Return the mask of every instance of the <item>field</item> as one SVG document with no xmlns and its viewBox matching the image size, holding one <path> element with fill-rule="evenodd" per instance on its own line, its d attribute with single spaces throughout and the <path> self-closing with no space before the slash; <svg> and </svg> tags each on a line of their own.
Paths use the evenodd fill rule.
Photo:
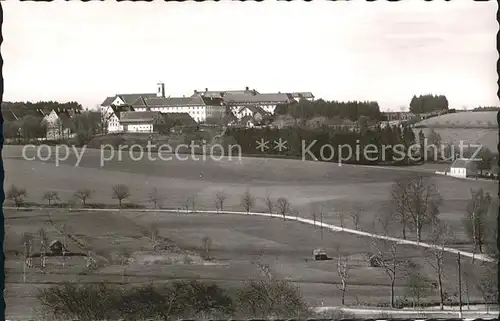
<svg viewBox="0 0 500 321">
<path fill-rule="evenodd" d="M 274 275 L 296 282 L 311 305 L 336 305 L 340 303 L 335 261 L 311 262 L 312 249 L 323 246 L 331 256 L 339 247 L 354 263 L 347 295 L 348 304 L 389 302 L 389 281 L 383 270 L 368 266 L 366 255 L 370 250 L 370 240 L 341 232 L 325 232 L 322 242 L 319 229 L 299 223 L 266 218 L 226 215 L 83 212 L 71 212 L 50 209 L 50 215 L 57 227 L 65 223 L 68 231 L 94 252 L 101 266 L 97 272 L 87 275 L 81 258 L 68 260 L 63 268 L 61 262 L 54 262 L 49 274 L 42 275 L 35 269 L 28 270 L 27 283 L 22 283 L 21 236 L 24 232 L 35 233 L 41 226 L 47 230 L 51 239 L 58 237 L 45 213 L 6 210 L 6 285 L 7 315 L 11 317 L 26 314 L 27 302 L 33 303 L 37 288 L 52 282 L 70 281 L 85 282 L 102 280 L 128 283 L 167 280 L 174 278 L 203 278 L 222 282 L 231 288 L 251 278 L 258 278 L 262 274 L 252 262 L 259 260 L 270 264 Z M 394 179 L 409 174 L 409 170 L 352 166 L 278 159 L 247 158 L 216 161 L 208 160 L 133 161 L 127 153 L 100 166 L 99 150 L 86 150 L 78 167 L 74 154 L 57 167 L 54 157 L 44 162 L 23 160 L 20 147 L 6 146 L 3 155 L 6 178 L 5 186 L 12 184 L 27 188 L 29 201 L 41 203 L 43 191 L 57 190 L 63 200 L 69 200 L 76 189 L 86 187 L 96 190 L 91 201 L 98 203 L 117 203 L 111 196 L 111 187 L 118 183 L 127 184 L 132 191 L 131 202 L 149 206 L 148 194 L 155 186 L 165 198 L 164 206 L 174 208 L 183 208 L 187 198 L 195 196 L 196 209 L 214 209 L 215 193 L 223 190 L 228 196 L 224 209 L 242 211 L 241 196 L 247 188 L 258 200 L 255 210 L 265 211 L 263 199 L 267 195 L 288 197 L 297 215 L 310 218 L 312 208 L 323 207 L 325 223 L 340 225 L 335 208 L 356 203 L 364 206 L 360 226 L 361 230 L 370 230 L 375 216 L 381 211 L 383 202 L 389 199 L 389 189 Z M 444 199 L 440 215 L 452 225 L 458 237 L 453 247 L 471 250 L 460 221 L 471 189 L 481 187 L 493 194 L 498 186 L 493 182 L 460 180 L 436 175 L 435 180 Z M 178 251 L 157 254 L 152 251 L 147 229 L 153 223 L 158 226 L 160 236 Z M 401 246 L 401 254 L 422 265 L 423 273 L 431 278 L 434 274 L 425 263 L 422 251 L 412 246 Z M 456 291 L 455 258 L 449 257 L 447 261 L 446 285 L 450 292 Z M 216 262 L 208 264 L 202 259 L 202 239 L 205 235 L 213 239 L 211 254 Z M 132 258 L 126 265 L 117 263 L 120 257 Z M 70 242 L 70 250 L 78 251 L 77 245 Z M 398 295 L 403 295 L 403 289 L 398 286 Z M 399 230 L 393 230 L 392 234 L 399 237 Z M 478 293 L 472 293 L 472 297 L 478 299 Z"/>
<path fill-rule="evenodd" d="M 415 124 L 414 133 L 417 138 L 421 129 L 426 137 L 429 137 L 431 129 L 440 135 L 442 142 L 446 144 L 455 144 L 457 149 L 461 140 L 465 145 L 472 144 L 479 144 L 487 148 L 491 151 L 496 152 L 498 143 L 498 125 L 496 120 L 497 112 L 461 112 L 457 113 L 447 114 L 427 119 Z"/>
</svg>

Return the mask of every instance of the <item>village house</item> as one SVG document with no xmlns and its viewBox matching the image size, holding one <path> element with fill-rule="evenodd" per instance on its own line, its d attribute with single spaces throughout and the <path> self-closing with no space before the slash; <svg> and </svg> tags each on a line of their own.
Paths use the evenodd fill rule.
<svg viewBox="0 0 500 321">
<path fill-rule="evenodd" d="M 461 178 L 472 177 L 476 177 L 478 173 L 476 161 L 470 159 L 464 158 L 457 158 L 452 164 L 450 168 L 449 173 L 448 175 L 451 176 Z"/>
<path fill-rule="evenodd" d="M 70 109 L 54 109 L 47 113 L 41 110 L 38 111 L 44 116 L 42 120 L 42 124 L 46 129 L 46 139 L 51 140 L 66 139 L 74 136 L 75 126 L 73 122 L 73 117 L 81 111 Z"/>
<path fill-rule="evenodd" d="M 120 123 L 123 128 L 123 132 L 134 132 L 151 133 L 155 132 L 155 126 L 164 123 L 163 116 L 161 112 L 149 111 L 127 111 L 121 113 L 120 118 Z"/>
</svg>

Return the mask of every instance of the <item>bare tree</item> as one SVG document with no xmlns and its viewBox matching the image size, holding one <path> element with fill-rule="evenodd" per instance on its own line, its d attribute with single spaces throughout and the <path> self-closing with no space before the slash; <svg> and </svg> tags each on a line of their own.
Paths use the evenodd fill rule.
<svg viewBox="0 0 500 321">
<path fill-rule="evenodd" d="M 481 254 L 483 251 L 483 246 L 485 243 L 485 239 L 488 238 L 487 231 L 489 230 L 487 226 L 487 214 L 492 201 L 491 196 L 483 191 L 483 189 L 476 190 L 478 191 L 471 190 L 471 199 L 468 204 L 466 210 L 466 215 L 464 221 L 465 228 L 468 234 L 473 243 L 475 254 L 478 249 Z"/>
<path fill-rule="evenodd" d="M 48 248 L 48 238 L 46 233 L 44 229 L 42 228 L 40 228 L 38 232 L 40 241 L 40 260 L 42 269 L 45 268 L 46 264 L 46 252 Z"/>
<path fill-rule="evenodd" d="M 452 232 L 450 227 L 446 223 L 436 220 L 431 226 L 431 241 L 430 239 L 431 247 L 427 249 L 431 257 L 425 256 L 429 264 L 436 272 L 437 282 L 440 300 L 440 309 L 443 310 L 444 306 L 445 295 L 442 282 L 444 271 L 444 262 L 443 262 L 445 251 L 445 246 L 449 243 L 452 236 Z"/>
<path fill-rule="evenodd" d="M 59 201 L 60 199 L 58 192 L 54 191 L 48 191 L 43 194 L 42 199 L 47 201 L 49 206 L 54 202 Z"/>
<path fill-rule="evenodd" d="M 113 198 L 118 200 L 120 209 L 122 206 L 122 201 L 131 196 L 130 192 L 128 186 L 127 186 L 123 184 L 117 184 L 112 187 Z"/>
<path fill-rule="evenodd" d="M 384 239 L 380 239 L 372 238 L 371 243 L 376 252 L 376 256 L 378 257 L 378 264 L 382 267 L 389 278 L 391 289 L 390 297 L 391 307 L 394 308 L 395 304 L 395 283 L 399 273 L 403 270 L 407 262 L 398 258 L 398 243 Z M 389 213 L 382 213 L 378 215 L 374 224 L 380 226 L 383 231 L 384 236 L 388 236 L 389 229 L 393 218 Z"/>
<path fill-rule="evenodd" d="M 202 239 L 203 246 L 205 253 L 206 258 L 209 259 L 210 257 L 210 252 L 212 244 L 212 241 L 210 237 L 206 236 Z"/>
<path fill-rule="evenodd" d="M 361 207 L 357 206 L 355 206 L 350 210 L 349 214 L 352 220 L 352 221 L 356 231 L 357 230 L 359 229 L 360 217 L 361 213 L 363 210 Z"/>
<path fill-rule="evenodd" d="M 341 210 L 337 212 L 337 215 L 339 219 L 340 225 L 340 226 L 343 230 L 344 226 L 345 216 L 345 212 L 342 210 Z"/>
<path fill-rule="evenodd" d="M 224 210 L 224 204 L 227 197 L 225 193 L 222 191 L 218 191 L 215 196 L 215 203 L 217 211 L 219 211 L 219 210 L 223 212 Z"/>
<path fill-rule="evenodd" d="M 283 197 L 281 197 L 277 199 L 277 203 L 276 205 L 279 212 L 283 217 L 283 220 L 287 219 L 286 218 L 286 214 L 288 214 L 291 210 L 291 205 L 289 201 L 285 198 Z"/>
<path fill-rule="evenodd" d="M 421 241 L 422 230 L 424 226 L 431 224 L 439 213 L 439 207 L 442 202 L 442 198 L 436 186 L 431 178 L 419 174 L 414 176 L 404 177 L 398 180 L 393 188 L 393 198 L 396 203 L 396 207 L 399 218 L 408 215 L 412 224 L 412 228 L 415 230 L 418 242 Z"/>
<path fill-rule="evenodd" d="M 27 192 L 25 188 L 20 188 L 14 185 L 11 185 L 6 194 L 6 198 L 14 202 L 14 203 L 17 208 L 21 207 L 24 203 L 27 196 Z"/>
<path fill-rule="evenodd" d="M 484 300 L 487 307 L 487 312 L 489 312 L 489 305 L 492 304 L 498 303 L 499 296 L 498 289 L 497 273 L 496 269 L 492 266 L 486 266 L 482 272 L 479 280 L 476 285 L 477 288 L 480 292 Z"/>
<path fill-rule="evenodd" d="M 157 240 L 159 235 L 159 230 L 156 224 L 151 224 L 149 227 L 149 235 L 150 239 L 153 244 L 156 243 Z"/>
<path fill-rule="evenodd" d="M 194 194 L 190 199 L 191 203 L 192 212 L 195 213 L 195 201 L 196 199 Z"/>
<path fill-rule="evenodd" d="M 149 203 L 150 201 L 153 205 L 155 209 L 162 206 L 161 205 L 163 198 L 156 187 L 154 187 L 150 193 L 148 195 Z"/>
<path fill-rule="evenodd" d="M 267 193 L 265 200 L 266 207 L 268 211 L 268 212 L 272 214 L 275 207 L 274 201 L 269 193 L 268 195 Z"/>
<path fill-rule="evenodd" d="M 184 203 L 184 208 L 186 212 L 189 212 L 189 208 L 191 204 L 191 197 L 190 197 L 186 198 L 186 199 Z"/>
<path fill-rule="evenodd" d="M 404 269 L 406 262 L 398 258 L 398 253 L 397 251 L 398 247 L 396 242 L 389 241 L 384 239 L 381 240 L 373 239 L 372 244 L 376 251 L 379 258 L 380 258 L 379 262 L 384 269 L 388 277 L 389 277 L 391 290 L 390 296 L 391 308 L 395 308 L 395 283 L 398 276 L 400 272 Z"/>
<path fill-rule="evenodd" d="M 82 189 L 78 189 L 74 194 L 75 197 L 79 199 L 84 207 L 86 205 L 86 201 L 90 198 L 93 192 L 91 189 L 85 188 L 80 188 Z"/>
<path fill-rule="evenodd" d="M 242 198 L 242 204 L 244 208 L 247 213 L 248 214 L 255 204 L 255 197 L 251 194 L 249 190 L 247 189 L 243 195 Z"/>
<path fill-rule="evenodd" d="M 412 263 L 410 267 L 410 270 L 408 274 L 406 287 L 408 288 L 406 290 L 407 295 L 413 298 L 413 308 L 421 306 L 421 299 L 431 293 L 432 288 L 431 283 L 425 276 L 420 273 L 416 264 Z"/>
<path fill-rule="evenodd" d="M 347 280 L 349 275 L 348 272 L 349 272 L 348 257 L 347 255 L 342 255 L 339 251 L 337 262 L 337 273 L 341 280 L 341 284 L 340 288 L 341 292 L 341 304 L 344 305 L 345 303 L 345 294 L 347 287 Z"/>
</svg>

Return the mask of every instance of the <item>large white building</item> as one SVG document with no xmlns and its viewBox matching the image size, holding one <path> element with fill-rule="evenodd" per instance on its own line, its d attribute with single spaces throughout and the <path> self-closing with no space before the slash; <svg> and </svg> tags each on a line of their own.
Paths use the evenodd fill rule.
<svg viewBox="0 0 500 321">
<path fill-rule="evenodd" d="M 233 114 L 240 119 L 246 115 L 240 115 L 239 112 L 247 109 L 243 108 L 251 106 L 261 108 L 266 112 L 273 114 L 278 105 L 284 105 L 299 101 L 301 99 L 305 99 L 310 101 L 314 101 L 314 96 L 311 92 L 277 93 L 261 93 L 254 89 L 247 87 L 243 90 L 209 91 L 207 87 L 204 92 L 195 90 L 193 96 L 198 95 L 205 97 L 219 98 L 223 99 L 225 105 L 229 107 Z"/>
<path fill-rule="evenodd" d="M 225 114 L 226 108 L 222 99 L 214 97 L 204 97 L 200 94 L 189 97 L 166 97 L 165 92 L 165 87 L 163 83 L 157 83 L 157 93 L 133 94 L 118 94 L 114 96 L 107 97 L 101 105 L 101 111 L 107 121 L 108 132 L 115 132 L 124 131 L 125 129 L 121 123 L 120 113 L 127 111 L 144 112 L 148 111 L 153 112 L 160 112 L 165 114 L 174 113 L 186 113 L 199 123 L 203 123 L 210 118 L 222 118 Z"/>
</svg>

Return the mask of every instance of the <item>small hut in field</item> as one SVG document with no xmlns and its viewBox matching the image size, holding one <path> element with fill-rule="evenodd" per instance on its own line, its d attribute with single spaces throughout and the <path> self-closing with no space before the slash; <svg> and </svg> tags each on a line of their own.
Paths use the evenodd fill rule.
<svg viewBox="0 0 500 321">
<path fill-rule="evenodd" d="M 314 249 L 313 252 L 313 256 L 314 260 L 319 261 L 323 260 L 327 260 L 328 258 L 328 257 L 325 250 L 321 249 Z"/>
</svg>

